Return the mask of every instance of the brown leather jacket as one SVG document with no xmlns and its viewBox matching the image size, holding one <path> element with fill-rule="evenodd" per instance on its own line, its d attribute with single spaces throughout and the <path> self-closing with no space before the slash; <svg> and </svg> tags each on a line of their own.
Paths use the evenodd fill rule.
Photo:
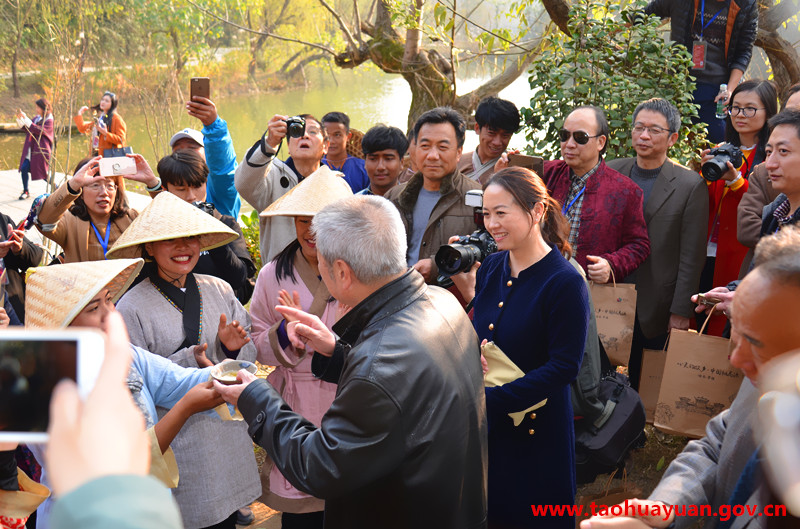
<svg viewBox="0 0 800 529">
<path fill-rule="evenodd" d="M 445 177 L 440 188 L 441 197 L 431 213 L 420 246 L 419 259 L 433 258 L 440 247 L 447 244 L 450 237 L 456 235 L 468 235 L 477 229 L 474 219 L 473 207 L 466 206 L 464 202 L 466 191 L 481 188 L 480 183 L 471 180 L 457 171 Z M 414 207 L 423 183 L 422 173 L 417 172 L 407 183 L 396 186 L 388 191 L 385 196 L 399 209 L 405 227 L 409 244 L 412 228 Z M 434 262 L 428 283 L 435 283 L 439 271 Z"/>
</svg>

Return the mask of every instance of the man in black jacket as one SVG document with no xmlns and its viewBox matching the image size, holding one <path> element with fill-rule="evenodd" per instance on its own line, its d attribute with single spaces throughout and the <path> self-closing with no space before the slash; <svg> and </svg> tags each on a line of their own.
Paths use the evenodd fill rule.
<svg viewBox="0 0 800 529">
<path fill-rule="evenodd" d="M 758 2 L 754 0 L 651 0 L 645 9 L 645 14 L 654 14 L 662 18 L 671 18 L 671 40 L 678 44 L 683 44 L 692 55 L 693 63 L 691 74 L 697 79 L 693 102 L 700 105 L 699 120 L 708 124 L 708 135 L 710 140 L 717 143 L 725 140 L 725 121 L 715 117 L 717 99 L 727 100 L 735 87 L 739 84 L 752 56 L 752 49 L 756 38 L 758 21 Z M 727 84 L 727 93 L 719 94 L 721 84 Z"/>
<path fill-rule="evenodd" d="M 249 433 L 267 452 L 286 478 L 299 489 L 325 500 L 325 528 L 486 528 L 487 431 L 483 382 L 476 334 L 458 301 L 446 291 L 425 284 L 419 272 L 406 266 L 406 239 L 400 215 L 390 203 L 379 197 L 355 196 L 327 206 L 313 218 L 312 228 L 315 232 L 320 273 L 331 294 L 341 303 L 352 308 L 333 326 L 339 340 L 318 318 L 288 307 L 279 308 L 289 322 L 286 329 L 295 347 L 313 349 L 314 374 L 339 384 L 336 397 L 319 428 L 293 412 L 267 382 L 240 371 L 241 384 L 216 387 L 227 401 L 238 406 L 249 426 Z"/>
</svg>

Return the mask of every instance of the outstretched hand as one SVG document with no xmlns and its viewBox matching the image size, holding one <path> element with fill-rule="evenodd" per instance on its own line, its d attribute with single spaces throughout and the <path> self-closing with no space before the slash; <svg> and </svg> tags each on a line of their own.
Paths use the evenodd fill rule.
<svg viewBox="0 0 800 529">
<path fill-rule="evenodd" d="M 211 100 L 207 98 L 198 96 L 194 96 L 186 104 L 187 114 L 200 120 L 204 126 L 209 126 L 215 122 L 218 116 L 218 114 L 215 103 Z"/>
<path fill-rule="evenodd" d="M 133 181 L 139 182 L 144 184 L 149 188 L 153 188 L 158 184 L 159 180 L 155 175 L 145 158 L 140 154 L 136 153 L 136 154 L 129 153 L 125 155 L 130 158 L 133 158 L 136 164 L 136 173 L 132 175 L 124 175 L 124 178 Z"/>
<path fill-rule="evenodd" d="M 230 351 L 236 351 L 240 349 L 245 345 L 250 342 L 250 338 L 245 330 L 237 320 L 232 320 L 230 324 L 227 323 L 227 319 L 225 314 L 221 314 L 218 329 L 218 336 L 222 344 Z"/>
<path fill-rule="evenodd" d="M 294 347 L 301 349 L 311 347 L 315 351 L 326 356 L 331 356 L 335 347 L 336 339 L 334 334 L 318 317 L 288 306 L 279 305 L 275 308 L 287 321 L 286 329 L 288 338 Z"/>
<path fill-rule="evenodd" d="M 103 181 L 103 177 L 99 176 L 99 160 L 103 157 L 97 156 L 91 159 L 78 170 L 69 181 L 70 186 L 75 192 L 87 185 L 89 185 L 98 181 Z"/>
<path fill-rule="evenodd" d="M 299 294 L 297 291 L 293 291 L 291 295 L 290 293 L 284 289 L 279 290 L 278 303 L 280 305 L 285 306 L 299 310 L 302 310 Z M 296 320 L 291 320 L 285 317 L 287 323 Z"/>
</svg>

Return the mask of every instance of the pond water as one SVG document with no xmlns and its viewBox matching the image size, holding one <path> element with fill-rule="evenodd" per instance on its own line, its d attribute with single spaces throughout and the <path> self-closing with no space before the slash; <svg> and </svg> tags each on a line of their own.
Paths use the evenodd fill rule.
<svg viewBox="0 0 800 529">
<path fill-rule="evenodd" d="M 406 129 L 407 114 L 411 100 L 411 93 L 406 82 L 400 76 L 384 74 L 375 68 L 356 70 L 335 71 L 336 81 L 330 74 L 324 75 L 305 91 L 301 85 L 297 90 L 236 96 L 215 100 L 220 116 L 227 121 L 239 160 L 263 133 L 271 116 L 278 113 L 289 115 L 309 113 L 320 118 L 328 111 L 341 111 L 350 115 L 352 127 L 364 132 L 374 124 L 381 123 Z M 128 142 L 136 152 L 142 152 L 154 168 L 157 156 L 148 132 L 148 121 L 152 130 L 159 117 L 151 116 L 147 118 L 138 110 L 138 106 L 122 101 L 118 110 L 127 123 Z M 4 134 L 0 136 L 0 169 L 16 169 L 25 136 Z M 501 93 L 500 97 L 511 100 L 518 106 L 529 104 L 530 87 L 525 74 Z M 185 127 L 202 128 L 199 121 L 186 115 L 180 104 L 171 111 L 176 120 L 173 132 Z M 88 146 L 88 140 L 73 132 L 70 164 L 74 165 Z M 479 86 L 482 78 L 459 80 L 459 94 Z M 60 138 L 58 171 L 62 170 L 66 155 L 66 138 Z M 471 151 L 477 144 L 477 134 L 468 130 L 464 150 Z M 159 140 L 159 153 L 164 155 L 171 132 L 166 131 Z M 524 134 L 516 134 L 510 146 L 519 148 L 525 145 Z"/>
</svg>

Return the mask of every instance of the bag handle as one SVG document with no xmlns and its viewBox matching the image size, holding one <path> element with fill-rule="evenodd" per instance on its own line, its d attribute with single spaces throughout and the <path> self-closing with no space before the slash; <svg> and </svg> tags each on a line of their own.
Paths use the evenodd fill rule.
<svg viewBox="0 0 800 529">
<path fill-rule="evenodd" d="M 698 334 L 702 335 L 712 316 L 714 311 L 716 308 L 718 304 L 714 304 L 708 314 L 708 315 L 703 324 L 698 332 Z"/>
</svg>

